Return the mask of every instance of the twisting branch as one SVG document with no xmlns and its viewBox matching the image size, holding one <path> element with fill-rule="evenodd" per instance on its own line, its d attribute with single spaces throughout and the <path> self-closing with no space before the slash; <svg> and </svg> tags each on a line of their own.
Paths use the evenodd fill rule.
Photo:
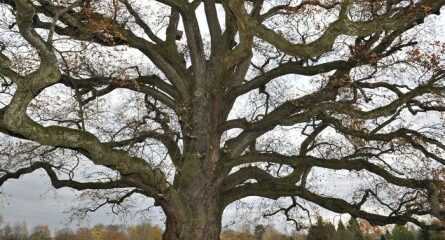
<svg viewBox="0 0 445 240">
<path fill-rule="evenodd" d="M 78 190 L 97 189 L 105 189 L 124 188 L 131 187 L 123 180 L 118 180 L 106 182 L 80 182 L 73 180 L 62 180 L 58 178 L 56 172 L 54 172 L 53 168 L 57 168 L 57 166 L 54 166 L 47 162 L 34 162 L 28 167 L 21 168 L 13 172 L 5 170 L 0 170 L 0 173 L 4 173 L 0 178 L 0 186 L 2 186 L 7 180 L 12 179 L 17 179 L 26 174 L 28 174 L 40 169 L 44 170 L 47 174 L 49 176 L 52 186 L 56 188 L 62 188 L 66 187 Z"/>
<path fill-rule="evenodd" d="M 317 57 L 331 50 L 334 43 L 337 37 L 342 34 L 357 36 L 366 36 L 379 31 L 396 31 L 417 25 L 418 22 L 423 20 L 428 14 L 437 12 L 445 2 L 433 0 L 423 1 L 405 8 L 396 13 L 392 12 L 376 16 L 370 21 L 351 21 L 348 17 L 349 2 L 343 2 L 339 12 L 338 20 L 330 24 L 321 37 L 309 44 L 295 44 L 291 43 L 281 35 L 266 27 L 259 21 L 249 16 L 241 0 L 229 0 L 230 7 L 240 24 L 247 26 L 254 35 L 272 44 L 285 53 L 294 56 L 300 56 L 308 59 Z M 426 7 L 430 11 L 425 11 Z"/>
</svg>

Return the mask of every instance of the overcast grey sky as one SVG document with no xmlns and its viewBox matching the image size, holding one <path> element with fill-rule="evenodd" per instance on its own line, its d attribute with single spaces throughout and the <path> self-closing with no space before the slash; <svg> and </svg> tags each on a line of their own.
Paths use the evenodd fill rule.
<svg viewBox="0 0 445 240">
<path fill-rule="evenodd" d="M 58 190 L 56 191 L 50 187 L 48 178 L 37 172 L 25 176 L 17 180 L 11 180 L 6 182 L 2 188 L 1 208 L 0 212 L 3 216 L 6 222 L 12 223 L 25 220 L 31 225 L 47 223 L 53 227 L 60 228 L 64 227 L 63 219 L 68 219 L 69 215 L 62 213 L 72 206 L 75 196 L 73 192 L 67 189 Z M 101 220 L 106 222 L 110 220 L 102 213 L 96 216 L 93 221 Z"/>
<path fill-rule="evenodd" d="M 8 180 L 0 190 L 0 213 L 6 222 L 13 223 L 26 220 L 29 228 L 38 224 L 49 224 L 52 230 L 56 230 L 69 226 L 75 228 L 79 223 L 78 221 L 68 224 L 70 214 L 69 210 L 76 204 L 80 204 L 76 197 L 74 191 L 67 189 L 67 188 L 56 190 L 51 186 L 48 177 L 44 176 L 43 172 L 36 172 L 24 176 L 17 180 Z M 135 223 L 140 221 L 140 218 L 126 218 L 124 222 L 120 217 L 108 213 L 107 208 L 90 215 L 88 221 L 80 223 L 83 226 L 93 226 L 98 223 L 107 224 Z M 153 223 L 160 224 L 161 216 L 157 216 L 153 213 Z"/>
</svg>

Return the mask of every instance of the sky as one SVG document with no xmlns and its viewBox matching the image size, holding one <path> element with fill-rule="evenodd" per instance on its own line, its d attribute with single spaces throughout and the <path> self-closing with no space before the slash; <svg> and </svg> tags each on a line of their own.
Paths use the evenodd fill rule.
<svg viewBox="0 0 445 240">
<path fill-rule="evenodd" d="M 60 229 L 66 227 L 76 228 L 78 225 L 83 226 L 93 226 L 98 223 L 107 224 L 130 224 L 139 222 L 139 218 L 128 218 L 124 221 L 117 216 L 108 214 L 106 210 L 102 210 L 95 213 L 91 214 L 87 221 L 81 222 L 78 221 L 70 222 L 69 219 L 71 215 L 70 209 L 80 202 L 76 198 L 75 192 L 66 188 L 55 190 L 50 184 L 48 177 L 41 172 L 37 172 L 23 176 L 17 180 L 8 180 L 1 189 L 0 208 L 0 213 L 3 217 L 5 222 L 14 223 L 25 220 L 30 228 L 35 225 L 42 224 L 48 224 L 54 230 Z M 160 220 L 152 219 L 153 223 L 157 224 L 161 224 Z"/>
</svg>

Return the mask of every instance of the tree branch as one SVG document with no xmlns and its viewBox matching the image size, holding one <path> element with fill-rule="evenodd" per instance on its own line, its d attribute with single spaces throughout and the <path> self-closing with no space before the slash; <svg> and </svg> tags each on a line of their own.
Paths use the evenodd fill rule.
<svg viewBox="0 0 445 240">
<path fill-rule="evenodd" d="M 54 168 L 54 166 L 47 162 L 34 162 L 28 167 L 21 168 L 13 172 L 5 171 L 0 170 L 0 174 L 2 172 L 6 173 L 0 176 L 0 186 L 2 186 L 7 180 L 12 179 L 17 179 L 26 174 L 31 173 L 39 169 L 43 169 L 49 177 L 51 181 L 52 186 L 58 189 L 61 188 L 66 187 L 78 190 L 97 189 L 106 189 L 123 188 L 132 187 L 123 180 L 119 180 L 106 182 L 80 182 L 72 180 L 60 180 L 57 175 L 52 168 Z"/>
<path fill-rule="evenodd" d="M 395 31 L 415 26 L 431 13 L 436 13 L 442 6 L 445 2 L 444 0 L 437 1 L 431 0 L 423 1 L 405 8 L 396 13 L 390 12 L 380 15 L 375 16 L 373 20 L 365 21 L 353 21 L 349 19 L 347 14 L 349 6 L 349 2 L 342 3 L 338 19 L 334 22 L 330 24 L 320 38 L 308 44 L 295 44 L 291 43 L 285 38 L 274 31 L 266 27 L 259 21 L 253 18 L 249 15 L 244 7 L 243 0 L 230 0 L 229 4 L 232 11 L 236 17 L 239 23 L 249 29 L 250 33 L 264 40 L 273 45 L 283 52 L 289 55 L 303 57 L 308 59 L 317 57 L 331 50 L 336 38 L 341 34 L 357 36 L 366 36 L 379 31 Z M 425 11 L 426 7 L 430 11 Z"/>
</svg>

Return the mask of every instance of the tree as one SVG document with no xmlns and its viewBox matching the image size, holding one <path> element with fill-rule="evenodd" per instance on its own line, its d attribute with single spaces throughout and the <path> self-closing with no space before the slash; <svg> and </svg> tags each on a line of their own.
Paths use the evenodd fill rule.
<svg viewBox="0 0 445 240">
<path fill-rule="evenodd" d="M 348 230 L 341 230 L 334 233 L 332 240 L 355 240 L 356 238 L 356 237 L 354 233 Z"/>
<path fill-rule="evenodd" d="M 122 226 L 118 225 L 108 225 L 107 228 L 107 235 L 104 240 L 126 240 L 127 238 Z M 157 238 L 153 237 L 153 239 L 161 239 L 161 237 Z M 163 234 L 161 233 L 158 235 L 160 236 Z"/>
<path fill-rule="evenodd" d="M 342 221 L 340 220 L 337 227 L 337 231 L 335 233 L 333 237 L 333 240 L 346 240 L 355 239 L 355 235 L 353 231 L 347 230 Z"/>
<path fill-rule="evenodd" d="M 38 226 L 34 226 L 31 233 L 29 237 L 30 240 L 51 240 L 51 234 L 48 225 L 36 225 Z"/>
<path fill-rule="evenodd" d="M 57 240 L 72 240 L 76 239 L 74 231 L 69 228 L 64 228 L 55 232 L 55 236 L 54 239 Z"/>
<path fill-rule="evenodd" d="M 158 226 L 153 226 L 149 223 L 142 223 L 137 225 L 129 228 L 129 238 L 133 240 L 145 240 L 152 239 L 157 240 L 161 239 L 162 231 Z"/>
<path fill-rule="evenodd" d="M 406 227 L 402 225 L 396 225 L 392 231 L 391 234 L 390 240 L 414 240 L 416 239 L 413 233 Z"/>
<path fill-rule="evenodd" d="M 27 240 L 28 238 L 28 230 L 26 222 L 22 221 L 24 222 L 18 222 L 13 225 L 12 230 L 12 238 L 15 240 Z"/>
<path fill-rule="evenodd" d="M 437 240 L 444 239 L 445 237 L 445 232 L 443 231 L 439 232 L 437 231 L 433 231 L 431 235 L 431 239 L 433 240 Z"/>
<path fill-rule="evenodd" d="M 346 230 L 346 228 L 341 220 L 340 220 L 337 226 L 337 230 L 336 228 L 337 231 L 342 231 Z"/>
<path fill-rule="evenodd" d="M 445 231 L 430 231 L 430 236 L 432 240 L 436 240 L 445 239 Z M 442 227 L 445 223 L 443 222 L 438 222 L 437 220 L 435 221 L 438 225 L 442 225 Z"/>
<path fill-rule="evenodd" d="M 318 216 L 317 223 L 309 228 L 308 233 L 307 240 L 330 240 L 334 239 L 334 236 L 336 232 L 334 225 L 328 222 L 324 222 L 322 218 Z"/>
<path fill-rule="evenodd" d="M 263 234 L 261 240 L 286 240 L 289 238 L 284 234 L 280 233 L 279 231 L 272 227 L 268 227 Z M 257 239 L 256 237 L 255 235 L 255 239 Z"/>
<path fill-rule="evenodd" d="M 266 230 L 266 229 L 263 225 L 259 224 L 255 226 L 254 231 L 254 235 L 256 239 L 257 240 L 262 240 L 264 234 Z"/>
<path fill-rule="evenodd" d="M 421 228 L 421 230 L 420 228 L 417 235 L 417 239 L 422 240 L 431 240 L 431 233 L 427 230 Z"/>
<path fill-rule="evenodd" d="M 364 240 L 364 238 L 362 234 L 362 232 L 360 228 L 359 222 L 355 218 L 351 218 L 348 222 L 347 230 L 348 230 L 353 233 L 355 237 L 353 238 L 356 240 Z"/>
<path fill-rule="evenodd" d="M 84 227 L 82 228 L 77 229 L 75 237 L 75 240 L 93 240 L 92 231 L 91 233 L 90 229 Z"/>
<path fill-rule="evenodd" d="M 101 240 L 105 239 L 108 234 L 108 232 L 103 225 L 98 225 L 100 226 L 96 226 L 91 229 L 91 233 L 92 237 L 93 240 Z"/>
<path fill-rule="evenodd" d="M 14 237 L 12 233 L 12 227 L 8 224 L 6 224 L 2 229 L 1 235 L 2 239 L 9 240 L 14 240 Z"/>
<path fill-rule="evenodd" d="M 230 229 L 225 229 L 222 233 L 220 237 L 221 240 L 255 240 L 256 238 L 256 236 L 255 236 L 245 229 L 237 231 Z"/>
<path fill-rule="evenodd" d="M 433 17 L 439 14 L 445 0 L 405 1 L 401 0 L 353 1 L 337 0 L 304 1 L 196 0 L 192 1 L 172 0 L 143 1 L 123 0 L 2 0 L 0 27 L 0 132 L 4 134 L 1 139 L 0 185 L 11 179 L 39 170 L 45 171 L 55 188 L 67 187 L 88 193 L 81 196 L 94 198 L 92 205 L 79 210 L 88 213 L 110 203 L 115 211 L 133 196 L 152 198 L 167 216 L 163 239 L 219 239 L 222 213 L 229 204 L 249 196 L 256 196 L 274 200 L 282 197 L 293 198 L 292 205 L 276 212 L 289 215 L 310 202 L 333 212 L 344 213 L 367 220 L 374 225 L 413 223 L 425 228 L 440 230 L 440 225 L 424 225 L 417 216 L 428 216 L 444 221 L 444 215 L 444 144 L 442 120 L 444 109 L 444 45 L 434 40 L 438 26 Z M 334 176 L 337 171 L 350 172 L 351 176 L 367 181 L 350 181 L 355 198 L 346 198 L 314 188 L 320 180 Z M 84 164 L 98 166 L 85 173 Z"/>
<path fill-rule="evenodd" d="M 4 231 L 3 227 L 1 228 L 0 229 L 0 237 L 3 238 L 4 238 Z M 0 226 L 2 226 L 4 222 L 3 216 L 1 214 L 0 216 Z"/>
<path fill-rule="evenodd" d="M 375 239 L 380 238 L 383 234 L 385 229 L 383 229 L 377 226 L 372 226 L 370 223 L 365 220 L 360 219 L 358 222 L 359 222 L 360 230 L 364 237 L 364 239 Z"/>
</svg>

